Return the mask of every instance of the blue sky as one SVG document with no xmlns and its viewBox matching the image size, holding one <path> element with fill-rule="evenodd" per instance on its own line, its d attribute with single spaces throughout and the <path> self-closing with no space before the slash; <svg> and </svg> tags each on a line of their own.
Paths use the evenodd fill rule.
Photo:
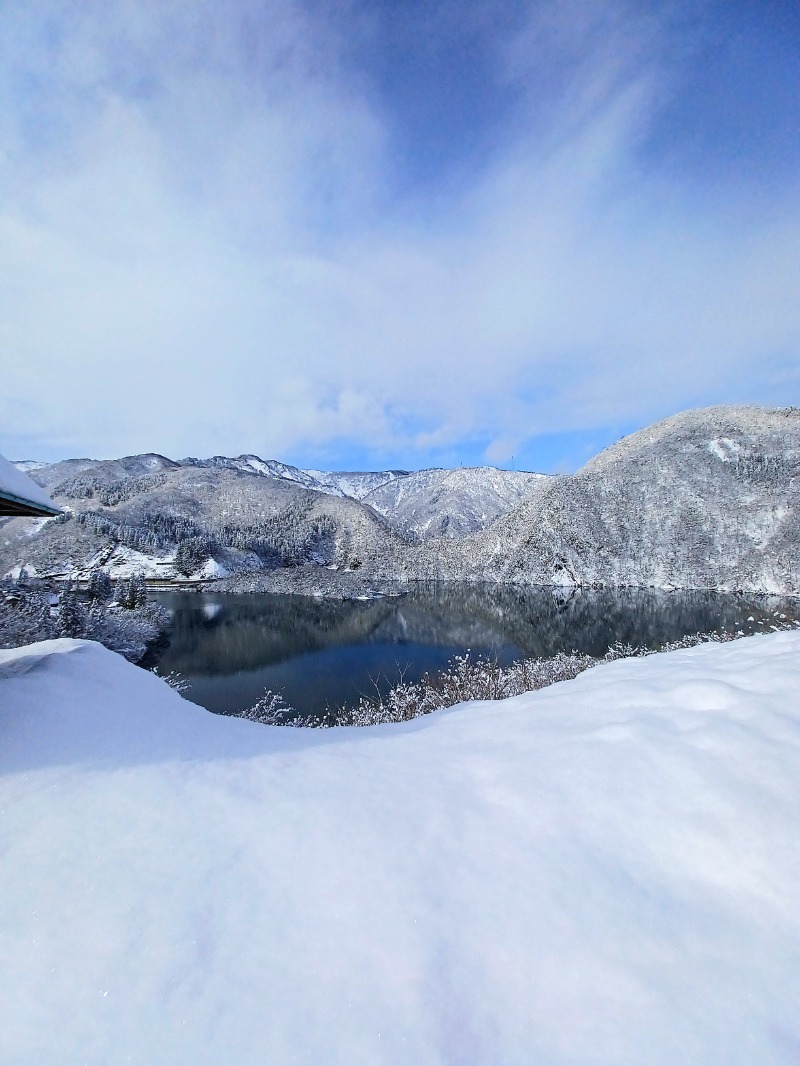
<svg viewBox="0 0 800 1066">
<path fill-rule="evenodd" d="M 154 449 L 172 456 L 255 453 L 308 466 L 347 468 L 493 463 L 527 469 L 571 470 L 622 434 L 684 408 L 719 403 L 800 404 L 800 8 L 786 1 L 685 2 L 354 0 L 106 0 L 102 3 L 9 0 L 0 10 L 0 337 L 4 365 L 0 449 L 15 458 L 103 457 Z"/>
</svg>

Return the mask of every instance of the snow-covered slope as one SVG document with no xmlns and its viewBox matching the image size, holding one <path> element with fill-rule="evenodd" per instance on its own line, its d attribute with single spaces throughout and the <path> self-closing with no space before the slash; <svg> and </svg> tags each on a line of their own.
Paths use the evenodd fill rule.
<svg viewBox="0 0 800 1066">
<path fill-rule="evenodd" d="M 51 492 L 57 491 L 60 485 L 77 477 L 91 477 L 102 483 L 107 483 L 131 477 L 142 477 L 177 469 L 179 464 L 168 458 L 157 453 L 145 453 L 111 460 L 70 459 L 50 464 L 40 464 L 30 469 L 30 476 L 36 483 Z"/>
<path fill-rule="evenodd" d="M 438 537 L 456 538 L 484 528 L 531 493 L 537 483 L 548 479 L 542 474 L 502 470 L 490 467 L 452 469 L 432 469 L 419 471 L 383 484 L 363 496 L 363 501 L 400 528 L 423 540 Z"/>
<path fill-rule="evenodd" d="M 316 470 L 307 470 L 306 473 L 315 478 L 318 484 L 323 490 L 348 496 L 359 500 L 378 487 L 409 476 L 409 472 L 404 470 L 393 470 L 364 472 L 352 471 L 342 471 L 328 472 Z"/>
<path fill-rule="evenodd" d="M 313 473 L 275 460 L 264 460 L 254 454 L 244 454 L 236 458 L 217 456 L 207 459 L 188 458 L 181 461 L 181 465 L 210 468 L 237 470 L 266 477 L 287 480 L 318 491 L 322 491 L 322 487 Z M 335 490 L 334 495 L 346 495 Z"/>
<path fill-rule="evenodd" d="M 438 491 L 443 506 L 466 506 L 472 517 L 465 528 L 475 529 L 521 499 L 527 483 L 545 475 L 505 471 L 490 467 L 454 471 L 428 470 L 411 473 L 405 470 L 361 471 L 327 471 L 300 468 L 271 459 L 265 460 L 254 454 L 243 454 L 237 457 L 214 456 L 206 459 L 189 457 L 176 462 L 154 452 L 115 460 L 74 459 L 51 464 L 28 461 L 14 464 L 20 469 L 35 471 L 37 482 L 51 487 L 79 475 L 90 475 L 108 481 L 182 467 L 236 471 L 289 482 L 329 495 L 360 500 L 382 488 L 388 491 L 375 497 L 374 509 L 392 519 L 393 513 L 392 500 L 403 501 L 407 509 L 413 497 L 418 507 L 425 507 L 425 497 Z M 409 483 L 407 490 L 392 495 L 392 485 Z M 454 513 L 454 529 L 460 520 L 459 513 Z M 441 520 L 447 520 L 446 511 L 436 515 Z M 404 513 L 397 523 L 402 525 L 406 517 Z M 480 497 L 485 497 L 483 512 Z"/>
<path fill-rule="evenodd" d="M 27 519 L 16 519 L 6 524 L 0 548 L 0 575 L 23 563 L 30 572 L 79 574 L 101 565 L 117 576 L 134 568 L 153 576 L 172 576 L 176 546 L 185 540 L 198 546 L 197 572 L 209 576 L 208 558 L 215 560 L 214 572 L 260 569 L 309 561 L 344 566 L 373 554 L 389 558 L 397 537 L 385 521 L 358 501 L 310 490 L 290 480 L 219 465 L 181 465 L 169 461 L 140 476 L 111 477 L 127 460 L 105 462 L 56 481 L 53 490 L 56 501 L 67 509 L 63 519 L 32 527 Z"/>
<path fill-rule="evenodd" d="M 135 569 L 153 577 L 170 577 L 176 545 L 185 538 L 213 541 L 195 572 L 207 576 L 268 568 L 281 562 L 259 547 L 264 541 L 264 523 L 282 527 L 287 539 L 300 546 L 284 558 L 284 562 L 310 561 L 344 567 L 377 560 L 385 567 L 406 549 L 408 519 L 403 509 L 395 516 L 389 507 L 365 505 L 357 498 L 379 486 L 390 487 L 419 477 L 402 471 L 329 473 L 303 470 L 253 455 L 175 461 L 154 453 L 114 460 L 68 460 L 36 469 L 32 476 L 51 491 L 66 511 L 63 522 L 34 526 L 22 518 L 6 526 L 0 548 L 0 575 L 24 565 L 30 572 L 82 574 L 87 568 L 104 566 L 117 576 Z M 519 497 L 516 486 L 535 476 L 478 470 L 453 472 L 454 484 L 428 502 L 430 515 L 438 507 L 438 526 L 452 521 L 451 532 L 485 522 L 476 511 L 479 502 L 487 519 Z M 417 479 L 414 499 L 418 508 L 425 505 L 426 496 Z M 322 526 L 327 530 L 327 546 L 316 549 Z M 101 524 L 84 521 L 88 511 L 102 518 Z M 447 472 L 433 471 L 437 485 Z M 472 482 L 459 490 L 458 479 Z"/>
<path fill-rule="evenodd" d="M 336 552 L 301 549 L 301 557 L 336 565 L 360 564 L 362 574 L 378 580 L 432 579 L 481 580 L 531 584 L 681 587 L 800 594 L 800 410 L 743 406 L 707 408 L 674 416 L 626 438 L 600 454 L 575 475 L 554 477 L 489 469 L 325 475 L 331 483 L 323 485 L 320 471 L 303 471 L 252 456 L 175 463 L 156 454 L 100 463 L 77 459 L 32 471 L 31 476 L 76 512 L 110 499 L 120 518 L 134 523 L 159 515 L 208 527 L 232 545 L 243 538 L 224 529 L 284 513 L 295 538 L 297 506 L 317 529 L 327 514 L 336 527 Z M 34 527 L 18 519 L 6 525 L 0 548 L 0 574 L 23 564 L 48 569 L 80 559 L 85 564 L 107 548 L 106 541 L 72 544 L 75 525 Z M 262 565 L 250 555 L 217 561 L 235 569 Z M 302 518 L 304 546 L 317 535 Z M 372 479 L 386 479 L 356 500 Z M 404 533 L 424 542 L 413 546 Z"/>
<path fill-rule="evenodd" d="M 800 594 L 800 410 L 742 406 L 709 408 L 682 413 L 627 437 L 599 455 L 574 476 L 554 477 L 536 487 L 529 499 L 499 518 L 491 528 L 454 544 L 448 552 L 438 547 L 420 555 L 416 568 L 433 575 L 548 584 L 597 584 L 756 590 Z"/>
<path fill-rule="evenodd" d="M 13 463 L 18 469 L 28 474 L 30 471 L 40 469 L 50 464 L 34 460 L 20 460 Z"/>
<path fill-rule="evenodd" d="M 409 472 L 402 470 L 370 471 L 325 471 L 314 469 L 303 469 L 274 460 L 264 460 L 255 455 L 246 454 L 235 458 L 216 456 L 209 459 L 188 458 L 181 461 L 182 465 L 235 469 L 268 477 L 285 479 L 330 495 L 360 499 L 379 486 L 397 479 L 407 477 Z"/>
<path fill-rule="evenodd" d="M 131 1063 L 135 1066 L 304 1064 L 392 1066 L 558 1066 L 593 1063 L 621 1066 L 790 1066 L 800 1045 L 800 907 L 800 634 L 783 633 L 601 666 L 572 681 L 503 703 L 466 705 L 400 726 L 325 731 L 281 730 L 212 715 L 182 700 L 162 682 L 97 646 L 64 640 L 0 653 L 0 859 L 3 871 L 0 912 L 0 1061 L 18 1066 Z"/>
</svg>

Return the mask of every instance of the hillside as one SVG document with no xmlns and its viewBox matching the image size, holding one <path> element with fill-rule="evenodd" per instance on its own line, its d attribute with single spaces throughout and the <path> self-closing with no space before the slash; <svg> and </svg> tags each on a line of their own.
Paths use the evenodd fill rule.
<svg viewBox="0 0 800 1066">
<path fill-rule="evenodd" d="M 51 521 L 16 519 L 5 523 L 0 555 L 2 573 L 22 564 L 38 574 L 82 571 L 102 565 L 116 575 L 139 570 L 152 577 L 174 575 L 178 545 L 189 560 L 184 572 L 203 572 L 210 576 L 247 570 L 290 566 L 305 562 L 345 567 L 368 554 L 388 555 L 397 536 L 382 518 L 352 499 L 315 492 L 287 479 L 265 476 L 222 465 L 182 465 L 159 456 L 138 456 L 109 462 L 68 461 L 32 472 L 66 513 Z"/>
<path fill-rule="evenodd" d="M 188 458 L 180 461 L 180 465 L 212 468 L 231 469 L 294 482 L 308 488 L 331 495 L 360 499 L 373 489 L 387 482 L 408 476 L 408 471 L 398 470 L 359 472 L 307 470 L 274 460 L 264 460 L 254 454 L 244 454 L 236 458 L 217 456 L 207 459 Z"/>
<path fill-rule="evenodd" d="M 371 587 L 412 580 L 457 580 L 559 585 L 718 589 L 800 594 L 800 410 L 744 406 L 708 408 L 681 413 L 624 438 L 594 458 L 575 474 L 552 477 L 487 468 L 326 474 L 250 457 L 176 461 L 153 453 L 111 461 L 71 460 L 30 470 L 30 474 L 68 513 L 53 520 L 14 519 L 4 523 L 0 554 L 0 574 L 22 565 L 49 573 L 103 565 L 120 574 L 137 568 L 153 575 L 174 575 L 177 550 L 181 572 L 216 577 L 230 573 L 234 590 L 298 591 L 337 595 L 370 595 Z"/>
<path fill-rule="evenodd" d="M 253 455 L 175 461 L 155 452 L 113 460 L 74 459 L 47 465 L 24 463 L 37 483 L 47 489 L 65 513 L 53 522 L 16 521 L 4 524 L 0 555 L 0 574 L 25 566 L 32 574 L 79 573 L 102 565 L 118 576 L 138 569 L 153 578 L 190 574 L 210 577 L 262 572 L 261 585 L 283 591 L 288 581 L 300 582 L 300 577 L 274 576 L 276 570 L 308 564 L 352 571 L 369 562 L 370 571 L 402 556 L 418 533 L 409 519 L 409 502 L 435 526 L 456 530 L 481 528 L 518 499 L 527 480 L 540 477 L 486 468 L 464 472 L 426 471 L 422 477 L 404 471 L 338 472 L 307 471 Z M 324 590 L 354 595 L 368 590 L 362 582 L 321 574 L 309 587 L 324 584 Z M 395 509 L 375 493 L 410 483 L 408 496 L 399 495 Z M 375 505 L 360 497 L 376 497 Z"/>
<path fill-rule="evenodd" d="M 484 528 L 532 492 L 537 483 L 547 479 L 545 475 L 525 472 L 508 471 L 483 467 L 452 470 L 438 469 L 424 470 L 385 482 L 363 496 L 363 501 L 399 528 L 420 541 L 442 537 L 454 539 Z"/>
<path fill-rule="evenodd" d="M 576 475 L 556 477 L 539 483 L 530 498 L 498 519 L 490 528 L 448 546 L 423 547 L 415 570 L 431 576 L 561 585 L 627 585 L 800 593 L 800 410 L 743 406 L 710 408 L 682 413 L 626 437 L 590 461 Z"/>
</svg>

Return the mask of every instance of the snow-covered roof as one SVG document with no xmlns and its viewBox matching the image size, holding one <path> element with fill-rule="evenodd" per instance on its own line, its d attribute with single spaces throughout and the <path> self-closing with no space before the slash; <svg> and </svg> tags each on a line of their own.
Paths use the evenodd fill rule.
<svg viewBox="0 0 800 1066">
<path fill-rule="evenodd" d="M 47 493 L 26 474 L 0 455 L 0 516 L 47 516 L 59 514 L 59 509 L 53 503 Z"/>
</svg>

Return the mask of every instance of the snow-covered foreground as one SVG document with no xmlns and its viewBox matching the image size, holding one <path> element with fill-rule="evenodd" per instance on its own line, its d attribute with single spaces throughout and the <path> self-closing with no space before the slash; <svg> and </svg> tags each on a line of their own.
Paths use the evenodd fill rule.
<svg viewBox="0 0 800 1066">
<path fill-rule="evenodd" d="M 61 640 L 0 653 L 0 1062 L 11 1064 L 258 1064 L 637 1064 L 786 1064 L 800 1061 L 800 634 L 793 631 L 604 665 L 571 681 L 499 704 L 470 704 L 398 726 L 322 731 L 282 730 L 216 717 L 184 701 L 160 681 L 95 644 Z"/>
</svg>

